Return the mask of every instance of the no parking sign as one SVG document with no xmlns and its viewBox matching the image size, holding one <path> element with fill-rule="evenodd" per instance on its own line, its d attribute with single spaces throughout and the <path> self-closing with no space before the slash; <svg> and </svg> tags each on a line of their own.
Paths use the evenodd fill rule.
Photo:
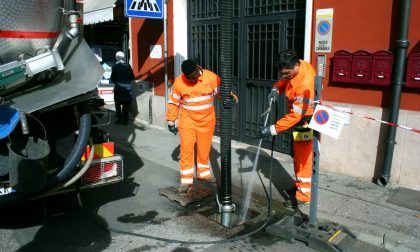
<svg viewBox="0 0 420 252">
<path fill-rule="evenodd" d="M 345 114 L 323 106 L 318 104 L 315 110 L 314 114 L 309 125 L 309 128 L 332 137 L 338 139 L 345 122 L 348 116 Z"/>
<path fill-rule="evenodd" d="M 318 9 L 316 12 L 316 24 L 315 41 L 314 46 L 315 44 L 315 52 L 331 52 L 331 46 L 332 37 L 333 15 L 333 9 L 331 8 L 329 9 Z"/>
</svg>

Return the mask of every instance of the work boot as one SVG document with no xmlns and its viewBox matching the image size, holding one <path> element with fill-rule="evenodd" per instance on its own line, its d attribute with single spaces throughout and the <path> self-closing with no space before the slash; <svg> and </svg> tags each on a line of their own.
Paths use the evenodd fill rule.
<svg viewBox="0 0 420 252">
<path fill-rule="evenodd" d="M 308 205 L 310 204 L 310 201 L 301 201 L 295 198 L 290 198 L 292 199 L 289 199 L 284 202 L 284 206 L 286 207 L 293 208 L 298 208 L 299 206 Z"/>
<path fill-rule="evenodd" d="M 192 187 L 192 185 L 186 184 L 182 184 L 178 186 L 177 191 L 180 193 L 188 193 L 188 192 Z"/>
</svg>

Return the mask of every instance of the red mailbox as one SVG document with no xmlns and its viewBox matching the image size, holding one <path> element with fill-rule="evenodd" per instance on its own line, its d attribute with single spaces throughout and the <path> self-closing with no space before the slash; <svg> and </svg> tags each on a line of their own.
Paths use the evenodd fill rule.
<svg viewBox="0 0 420 252">
<path fill-rule="evenodd" d="M 370 80 L 370 76 L 371 66 L 372 55 L 369 52 L 362 50 L 354 52 L 353 54 L 352 61 L 352 66 L 351 70 L 352 72 L 351 78 L 351 82 L 356 83 L 364 83 L 368 84 Z"/>
<path fill-rule="evenodd" d="M 415 87 L 420 88 L 420 51 L 415 51 L 408 56 L 407 66 L 406 75 L 406 82 L 405 86 L 408 87 Z"/>
<path fill-rule="evenodd" d="M 386 51 L 378 51 L 373 54 L 372 59 L 372 64 L 371 79 L 370 83 L 374 85 L 382 85 L 386 86 L 391 84 L 391 79 L 393 60 L 394 57 L 392 52 Z"/>
<path fill-rule="evenodd" d="M 351 80 L 351 64 L 352 56 L 350 52 L 343 50 L 339 50 L 341 51 L 337 51 L 334 55 L 333 62 L 333 68 L 332 81 L 335 82 L 350 82 Z"/>
</svg>

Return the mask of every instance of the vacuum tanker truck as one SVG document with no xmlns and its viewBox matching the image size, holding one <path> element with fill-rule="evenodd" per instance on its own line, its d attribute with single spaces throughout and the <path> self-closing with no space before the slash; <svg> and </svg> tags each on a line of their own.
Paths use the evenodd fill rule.
<svg viewBox="0 0 420 252">
<path fill-rule="evenodd" d="M 122 158 L 114 153 L 112 142 L 108 141 L 110 136 L 99 127 L 109 122 L 109 113 L 102 109 L 103 101 L 96 95 L 96 89 L 104 70 L 83 38 L 82 12 L 83 6 L 81 0 L 1 0 L 0 5 L 0 207 L 7 206 L 76 188 L 89 188 L 122 180 Z"/>
</svg>

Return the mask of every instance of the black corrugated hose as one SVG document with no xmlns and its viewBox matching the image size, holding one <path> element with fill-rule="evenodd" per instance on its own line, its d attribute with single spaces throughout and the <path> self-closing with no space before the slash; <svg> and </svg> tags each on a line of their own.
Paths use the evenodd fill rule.
<svg viewBox="0 0 420 252">
<path fill-rule="evenodd" d="M 232 87 L 231 83 L 232 81 L 232 52 L 233 48 L 232 37 L 233 32 L 232 15 L 232 1 L 221 1 L 220 4 L 221 29 L 220 36 L 220 72 L 221 82 L 220 91 L 221 101 L 228 99 L 231 93 Z M 231 146 L 232 112 L 230 108 L 228 109 L 220 106 L 221 109 L 220 114 L 220 126 L 221 148 L 221 188 L 220 194 L 221 198 L 219 199 L 222 205 L 232 205 L 231 178 Z"/>
</svg>

